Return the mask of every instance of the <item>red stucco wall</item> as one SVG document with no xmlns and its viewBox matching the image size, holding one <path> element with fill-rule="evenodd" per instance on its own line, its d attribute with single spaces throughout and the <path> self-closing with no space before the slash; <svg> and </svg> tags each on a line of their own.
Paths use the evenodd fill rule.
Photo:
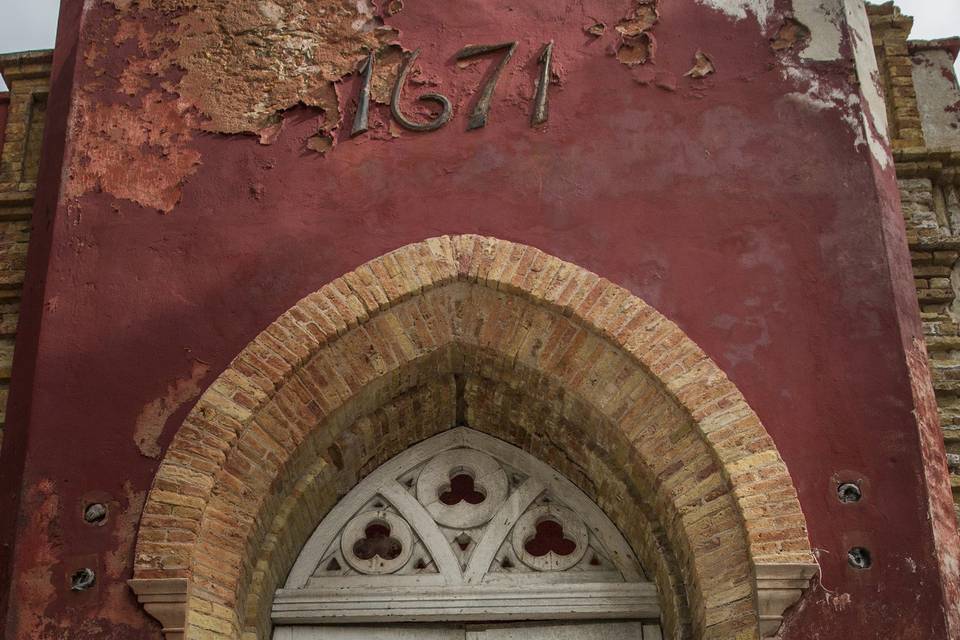
<svg viewBox="0 0 960 640">
<path fill-rule="evenodd" d="M 423 46 L 422 65 L 444 93 L 462 100 L 475 90 L 476 76 L 458 76 L 449 57 L 464 44 L 520 38 L 516 73 L 504 76 L 497 94 L 520 95 L 531 82 L 541 42 L 554 38 L 562 82 L 551 90 L 550 123 L 543 131 L 529 128 L 527 101 L 496 100 L 486 129 L 467 132 L 466 101 L 451 124 L 435 133 L 349 139 L 345 134 L 325 157 L 304 148 L 317 127 L 316 114 L 303 107 L 285 113 L 283 130 L 269 146 L 250 136 L 193 133 L 187 147 L 200 163 L 184 180 L 179 202 L 165 215 L 107 189 L 57 185 L 81 150 L 67 138 L 67 107 L 81 90 L 88 105 L 140 104 L 118 91 L 118 79 L 135 47 L 104 48 L 94 67 L 76 52 L 117 35 L 116 9 L 95 4 L 78 35 L 80 2 L 66 2 L 58 49 L 26 298 L 2 463 L 14 472 L 3 476 L 4 497 L 20 496 L 18 520 L 5 522 L 17 534 L 6 638 L 160 638 L 158 626 L 143 613 L 126 587 L 139 509 L 158 463 L 135 446 L 134 427 L 144 419 L 161 423 L 160 446 L 166 446 L 197 396 L 249 340 L 298 299 L 355 266 L 399 246 L 438 234 L 474 232 L 530 244 L 603 275 L 637 294 L 680 325 L 731 377 L 771 432 L 793 476 L 823 568 L 822 584 L 806 596 L 788 623 L 783 638 L 946 638 L 944 586 L 936 559 L 916 410 L 935 431 L 935 419 L 911 394 L 911 376 L 925 376 L 921 359 L 908 368 L 907 350 L 919 328 L 893 175 L 876 164 L 838 109 L 813 109 L 783 73 L 755 19 L 736 20 L 689 0 L 665 3 L 657 33 L 659 79 L 647 84 L 586 37 L 564 7 L 508 12 L 506 4 L 448 3 L 441 10 L 411 0 L 393 20 L 408 47 Z M 112 516 L 105 527 L 89 527 L 79 515 L 91 497 L 113 500 Z M 70 593 L 65 576 L 93 563 L 102 577 L 91 592 Z M 840 61 L 812 68 L 822 81 L 853 91 L 849 67 Z M 718 72 L 701 81 L 683 78 L 697 49 L 710 53 Z M 866 498 L 854 506 L 836 500 L 836 481 L 862 477 Z M 845 550 L 856 544 L 871 549 L 875 565 L 866 572 L 848 567 Z M 341 86 L 344 106 L 358 87 L 352 79 Z"/>
</svg>

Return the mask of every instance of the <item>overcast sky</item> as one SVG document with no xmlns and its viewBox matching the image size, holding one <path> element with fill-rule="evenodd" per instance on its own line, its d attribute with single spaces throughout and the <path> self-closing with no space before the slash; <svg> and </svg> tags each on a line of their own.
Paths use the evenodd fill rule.
<svg viewBox="0 0 960 640">
<path fill-rule="evenodd" d="M 0 53 L 53 47 L 59 0 L 0 0 Z M 905 14 L 912 15 L 915 19 L 912 37 L 918 39 L 930 39 L 960 35 L 960 0 L 896 0 Z M 0 79 L 0 91 L 6 89 Z M 957 67 L 960 74 L 960 62 Z"/>
</svg>

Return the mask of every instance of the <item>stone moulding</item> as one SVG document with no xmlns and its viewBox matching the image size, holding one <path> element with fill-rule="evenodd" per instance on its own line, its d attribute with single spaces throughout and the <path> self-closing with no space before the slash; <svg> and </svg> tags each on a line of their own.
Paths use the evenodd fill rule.
<svg viewBox="0 0 960 640">
<path fill-rule="evenodd" d="M 755 569 L 761 637 L 770 637 L 775 635 L 781 624 L 784 612 L 801 598 L 802 593 L 809 585 L 811 579 L 817 574 L 818 568 L 807 564 L 788 563 L 759 565 Z"/>
<path fill-rule="evenodd" d="M 159 578 L 155 579 L 130 579 L 128 584 L 135 593 L 140 603 L 150 615 L 160 622 L 166 640 L 182 640 L 184 634 L 188 581 L 183 578 Z"/>
<path fill-rule="evenodd" d="M 154 579 L 188 580 L 183 633 L 186 638 L 265 638 L 269 632 L 269 604 L 313 528 L 335 503 L 336 483 L 362 472 L 342 454 L 378 447 L 359 418 L 431 379 L 460 379 L 474 375 L 510 378 L 530 402 L 544 402 L 544 384 L 559 388 L 555 420 L 544 425 L 567 443 L 561 457 L 582 456 L 576 463 L 602 493 L 590 497 L 604 506 L 658 582 L 667 637 L 684 637 L 683 627 L 699 638 L 747 639 L 770 633 L 817 568 L 792 480 L 770 436 L 734 385 L 680 329 L 631 293 L 590 272 L 528 246 L 470 235 L 436 238 L 406 246 L 367 263 L 303 299 L 251 342 L 205 392 L 176 434 L 158 470 L 141 519 L 134 569 L 138 595 Z M 649 509 L 673 563 L 663 564 L 650 556 L 654 532 L 635 528 L 630 513 L 635 508 Z M 392 416 L 387 432 L 395 435 L 397 452 L 423 438 L 426 429 Z M 586 449 L 564 414 L 577 410 L 592 415 L 588 431 L 602 455 Z M 520 446 L 532 436 L 521 434 L 523 426 L 489 424 L 487 431 Z"/>
<path fill-rule="evenodd" d="M 659 612 L 655 584 L 599 584 L 585 583 L 579 586 L 569 584 L 541 585 L 519 589 L 492 586 L 483 588 L 447 587 L 421 587 L 415 592 L 393 588 L 370 589 L 364 600 L 346 597 L 334 590 L 329 592 L 312 591 L 279 594 L 283 601 L 275 607 L 273 616 L 275 623 L 301 624 L 342 622 L 387 624 L 416 622 L 433 623 L 455 620 L 480 622 L 543 619 L 549 617 L 553 620 L 655 618 Z"/>
</svg>

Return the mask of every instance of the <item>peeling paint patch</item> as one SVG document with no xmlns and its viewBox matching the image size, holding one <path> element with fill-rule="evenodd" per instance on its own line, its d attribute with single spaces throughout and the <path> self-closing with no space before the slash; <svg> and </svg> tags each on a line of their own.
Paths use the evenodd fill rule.
<svg viewBox="0 0 960 640">
<path fill-rule="evenodd" d="M 643 32 L 649 31 L 659 20 L 659 13 L 655 4 L 651 3 L 640 3 L 635 8 L 631 15 L 620 20 L 616 27 L 617 32 L 625 36 L 636 36 Z"/>
<path fill-rule="evenodd" d="M 167 421 L 173 413 L 185 403 L 197 397 L 202 391 L 200 382 L 209 370 L 209 365 L 194 360 L 189 377 L 177 380 L 167 387 L 166 394 L 147 404 L 136 421 L 134 432 L 134 442 L 142 455 L 152 458 L 158 458 L 161 451 L 158 442 L 160 436 Z"/>
<path fill-rule="evenodd" d="M 390 103 L 392 88 L 404 58 L 404 49 L 398 45 L 387 45 L 379 50 L 371 80 L 371 100 L 382 105 L 386 105 Z M 419 67 L 411 73 L 411 82 L 417 82 L 419 78 Z"/>
<path fill-rule="evenodd" d="M 721 12 L 737 21 L 745 19 L 752 14 L 761 26 L 765 26 L 774 9 L 774 0 L 696 0 L 699 4 L 704 5 Z"/>
<path fill-rule="evenodd" d="M 82 56 L 93 80 L 82 85 L 73 119 L 74 152 L 64 195 L 75 200 L 92 191 L 99 191 L 168 213 L 178 204 L 184 181 L 198 169 L 201 156 L 189 146 L 197 132 L 257 135 L 263 145 L 272 143 L 280 132 L 285 111 L 303 105 L 323 113 L 322 128 L 327 135 L 341 124 L 336 83 L 354 72 L 370 50 L 379 54 L 372 98 L 387 103 L 391 74 L 395 74 L 402 50 L 396 44 L 399 33 L 385 25 L 375 6 L 366 0 L 226 0 L 216 3 L 200 3 L 195 0 L 102 0 L 98 7 L 105 17 L 97 22 L 101 32 L 90 40 Z M 108 52 L 116 47 L 131 53 L 110 68 Z M 402 10 L 402 0 L 393 0 L 384 11 L 385 16 Z M 104 99 L 104 91 L 113 88 L 122 99 Z M 308 149 L 320 143 L 311 139 Z"/>
<path fill-rule="evenodd" d="M 188 126 L 196 121 L 187 103 L 160 92 L 150 92 L 142 97 L 137 107 L 124 104 L 107 105 L 96 103 L 80 92 L 74 114 L 74 126 L 77 133 L 74 162 L 71 167 L 65 194 L 76 199 L 88 191 L 99 190 L 165 212 L 171 211 L 179 201 L 182 186 L 187 177 L 195 173 L 200 164 L 200 154 L 185 144 L 193 138 Z"/>
<path fill-rule="evenodd" d="M 659 15 L 656 0 L 635 0 L 635 4 L 630 12 L 618 22 L 615 28 L 618 36 L 618 40 L 613 49 L 613 53 L 619 62 L 628 66 L 641 65 L 653 60 L 656 54 L 657 42 L 652 30 L 659 20 Z M 602 36 L 602 30 L 598 33 Z"/>
<path fill-rule="evenodd" d="M 853 84 L 842 78 L 836 78 L 802 64 L 801 59 L 809 60 L 793 53 L 794 45 L 774 48 L 780 58 L 781 72 L 784 78 L 793 82 L 801 90 L 787 94 L 787 98 L 814 111 L 837 110 L 853 134 L 855 148 L 866 147 L 880 168 L 888 168 L 892 162 L 887 145 L 886 107 L 879 88 L 879 77 L 863 0 L 854 0 L 846 5 L 845 21 L 854 55 L 855 70 L 858 82 Z M 774 41 L 796 39 L 803 31 L 787 20 Z M 808 29 L 813 40 L 816 32 Z"/>
<path fill-rule="evenodd" d="M 177 89 L 195 104 L 204 117 L 203 130 L 221 133 L 256 133 L 274 124 L 282 112 L 300 104 L 321 109 L 332 123 L 339 120 L 338 106 L 333 84 L 354 71 L 369 50 L 377 51 L 396 40 L 397 32 L 383 26 L 372 5 L 366 1 L 328 0 L 309 2 L 301 0 L 281 0 L 268 11 L 253 11 L 248 2 L 236 0 L 213 4 L 167 0 L 186 12 L 175 21 L 174 41 L 181 43 L 170 62 L 186 70 Z"/>
<path fill-rule="evenodd" d="M 139 608 L 131 602 L 129 588 L 123 579 L 127 576 L 132 562 L 137 528 L 146 498 L 147 491 L 136 491 L 131 482 L 125 481 L 123 487 L 125 504 L 112 519 L 113 535 L 113 548 L 104 554 L 104 563 L 105 574 L 115 580 L 106 587 L 106 604 L 101 609 L 101 616 L 113 625 L 126 625 L 135 628 L 142 618 Z"/>
<path fill-rule="evenodd" d="M 322 131 L 308 138 L 306 145 L 307 148 L 322 155 L 325 154 L 332 149 L 335 143 L 332 135 Z"/>
<path fill-rule="evenodd" d="M 694 64 L 692 68 L 683 75 L 696 79 L 703 78 L 711 74 L 715 73 L 716 69 L 710 57 L 701 50 L 697 50 L 694 55 Z"/>
<path fill-rule="evenodd" d="M 584 32 L 589 35 L 593 37 L 599 37 L 603 36 L 606 30 L 606 24 L 602 22 L 597 22 L 584 28 Z"/>
<path fill-rule="evenodd" d="M 618 61 L 629 66 L 644 64 L 654 58 L 656 50 L 656 41 L 652 35 L 648 33 L 641 33 L 634 36 L 623 36 L 617 46 L 615 55 Z"/>
<path fill-rule="evenodd" d="M 796 85 L 805 87 L 805 91 L 788 93 L 787 98 L 814 111 L 835 110 L 839 111 L 841 118 L 848 126 L 854 134 L 854 147 L 860 147 L 867 144 L 863 131 L 859 115 L 861 104 L 860 97 L 846 87 L 834 86 L 812 71 L 801 67 L 788 65 L 784 67 L 783 72 L 784 77 L 793 81 Z"/>
<path fill-rule="evenodd" d="M 104 565 L 107 575 L 114 578 L 123 578 L 131 563 L 136 530 L 146 498 L 146 491 L 136 491 L 130 481 L 125 481 L 123 485 L 124 500 L 126 504 L 112 516 L 113 536 L 114 544 L 113 549 L 104 555 Z"/>
<path fill-rule="evenodd" d="M 881 168 L 889 168 L 892 164 L 892 158 L 889 151 L 887 111 L 882 92 L 880 79 L 867 14 L 863 0 L 850 0 L 844 3 L 851 44 L 854 56 L 857 77 L 863 102 L 861 112 L 864 135 L 874 159 Z"/>
<path fill-rule="evenodd" d="M 795 21 L 803 25 L 807 31 L 806 45 L 801 51 L 801 58 L 805 60 L 824 61 L 833 61 L 841 59 L 841 48 L 844 20 L 844 0 L 794 0 L 793 4 Z"/>
<path fill-rule="evenodd" d="M 404 6 L 403 0 L 391 0 L 387 5 L 385 12 L 387 16 L 392 16 L 397 14 L 401 12 Z"/>
<path fill-rule="evenodd" d="M 802 23 L 792 18 L 786 18 L 783 23 L 771 40 L 771 49 L 775 51 L 782 51 L 794 48 L 797 44 L 802 44 L 810 40 L 811 36 L 811 31 Z"/>
<path fill-rule="evenodd" d="M 24 513 L 29 514 L 26 529 L 31 534 L 20 539 L 20 553 L 26 560 L 18 578 L 15 593 L 19 616 L 25 633 L 24 637 L 39 638 L 56 636 L 46 635 L 49 622 L 42 613 L 48 604 L 55 599 L 57 590 L 54 581 L 53 567 L 60 561 L 60 554 L 63 543 L 57 520 L 59 515 L 60 501 L 53 482 L 44 478 L 27 491 Z"/>
<path fill-rule="evenodd" d="M 835 611 L 840 612 L 846 609 L 852 603 L 851 595 L 847 593 L 836 594 L 828 593 L 826 595 L 826 601 Z"/>
</svg>

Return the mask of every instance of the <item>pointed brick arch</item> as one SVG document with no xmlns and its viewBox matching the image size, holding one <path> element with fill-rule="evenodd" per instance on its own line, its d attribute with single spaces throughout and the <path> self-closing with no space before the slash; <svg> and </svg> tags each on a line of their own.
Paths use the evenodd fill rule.
<svg viewBox="0 0 960 640">
<path fill-rule="evenodd" d="M 815 569 L 804 520 L 790 476 L 769 435 L 733 384 L 681 330 L 628 291 L 594 274 L 528 246 L 477 236 L 454 236 L 409 245 L 371 261 L 304 298 L 250 343 L 202 396 L 177 433 L 160 466 L 141 519 L 132 587 L 171 637 L 252 639 L 267 633 L 269 602 L 310 532 L 349 487 L 389 457 L 430 435 L 466 422 L 548 460 L 585 490 L 623 531 L 660 589 L 665 629 L 670 637 L 753 638 L 776 631 L 783 610 L 795 601 Z"/>
</svg>

